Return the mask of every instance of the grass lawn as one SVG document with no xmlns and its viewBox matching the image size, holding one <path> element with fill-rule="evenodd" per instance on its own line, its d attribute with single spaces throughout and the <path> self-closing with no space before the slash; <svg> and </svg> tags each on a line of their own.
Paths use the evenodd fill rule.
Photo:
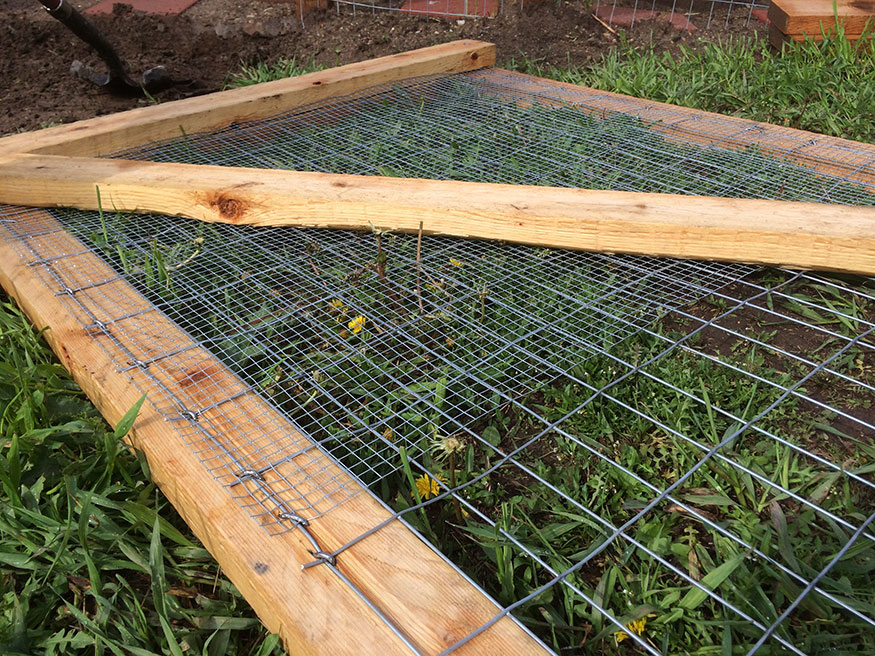
<svg viewBox="0 0 875 656">
<path fill-rule="evenodd" d="M 281 654 L 276 636 L 267 636 L 246 604 L 148 478 L 146 462 L 118 441 L 14 306 L 0 304 L 0 432 L 2 436 L 0 530 L 0 652 L 7 654 Z M 759 345 L 745 340 L 724 356 L 738 369 L 715 369 L 695 353 L 717 353 L 704 333 L 670 359 L 658 358 L 666 337 L 686 334 L 681 320 L 658 324 L 584 363 L 569 377 L 533 391 L 515 411 L 502 406 L 478 429 L 485 440 L 448 445 L 428 421 L 387 427 L 447 479 L 468 477 L 490 465 L 489 442 L 507 449 L 537 434 L 541 427 L 526 407 L 552 423 L 569 416 L 593 390 L 611 384 L 614 397 L 647 401 L 648 412 L 668 428 L 661 432 L 617 406 L 577 414 L 546 435 L 544 452 L 524 464 L 550 485 L 537 484 L 523 475 L 486 477 L 469 488 L 465 509 L 441 502 L 409 517 L 427 537 L 443 544 L 500 602 L 509 603 L 538 588 L 545 569 L 520 553 L 521 544 L 554 570 L 564 570 L 601 541 L 605 530 L 567 498 L 593 499 L 599 516 L 621 525 L 653 488 L 678 479 L 694 465 L 702 446 L 712 447 L 750 418 L 747 409 L 780 400 L 770 382 L 785 386 L 800 378 L 798 363 L 776 364 Z M 755 437 L 730 445 L 732 455 L 748 472 L 711 466 L 699 470 L 684 486 L 684 501 L 707 509 L 722 527 L 762 550 L 778 544 L 789 571 L 750 561 L 750 552 L 714 528 L 684 524 L 678 512 L 651 517 L 634 528 L 638 548 L 611 548 L 598 555 L 598 572 L 576 571 L 569 581 L 657 642 L 656 648 L 676 653 L 731 654 L 755 640 L 759 632 L 687 584 L 666 563 L 677 563 L 765 625 L 800 590 L 797 576 L 810 577 L 828 560 L 845 534 L 843 527 L 824 525 L 811 504 L 843 517 L 862 518 L 869 498 L 774 440 Z M 520 64 L 527 72 L 862 140 L 875 138 L 875 45 L 855 52 L 842 38 L 776 55 L 749 43 L 713 46 L 677 59 L 622 49 L 591 70 L 541 70 L 535 61 Z M 586 640 L 586 653 L 637 653 L 601 616 L 562 585 L 521 608 L 518 615 L 563 654 Z M 855 335 L 858 319 L 872 320 L 875 312 L 864 296 L 842 293 L 834 286 L 761 272 L 756 284 L 782 289 L 777 311 L 797 314 L 840 335 Z M 804 651 L 818 654 L 838 643 L 849 653 L 875 653 L 875 641 L 864 623 L 810 597 L 794 633 Z M 174 303 L 174 288 L 166 273 L 184 253 L 123 251 L 114 243 L 94 243 L 130 272 L 142 272 L 142 290 L 159 302 Z M 443 357 L 475 356 L 477 325 L 512 335 L 526 326 L 508 324 L 475 304 L 450 310 L 473 321 L 433 326 Z M 761 428 L 789 440 L 817 438 L 831 419 L 803 403 L 784 400 Z M 825 584 L 870 618 L 875 616 L 865 552 L 836 570 Z M 402 474 L 379 479 L 382 494 L 399 508 L 422 499 L 432 488 L 415 484 L 422 472 L 408 468 Z M 333 427 L 306 410 L 314 391 L 297 398 L 267 375 L 263 390 L 300 411 L 297 420 L 328 441 Z M 457 288 L 475 291 L 502 281 L 480 279 L 503 269 L 500 261 L 467 268 L 448 264 Z M 781 481 L 811 503 L 789 511 L 765 492 L 757 472 L 780 471 Z M 334 309 L 385 303 L 384 314 L 413 312 L 387 297 L 369 297 L 375 286 L 361 285 Z M 870 435 L 849 452 L 824 454 L 832 462 L 843 458 L 862 477 L 875 455 Z M 435 372 L 433 404 L 461 407 L 473 402 Z M 392 258 L 403 256 L 404 240 L 381 242 L 374 238 L 375 261 L 391 268 Z M 251 296 L 227 300 L 251 322 L 271 313 Z M 379 373 L 352 380 L 337 372 L 327 378 L 333 396 L 365 385 Z M 258 361 L 258 354 L 240 352 L 240 372 L 278 372 L 279 363 Z M 618 379 L 617 362 L 646 363 L 651 378 Z M 723 414 L 653 382 L 657 379 L 717 402 Z M 872 371 L 863 354 L 850 350 L 837 369 Z M 255 68 L 244 75 L 257 80 L 301 71 L 290 61 L 277 73 Z M 349 271 L 316 255 L 313 265 L 342 281 Z M 586 293 L 586 280 L 558 280 L 554 292 Z M 228 327 L 206 321 L 187 328 L 213 339 Z M 690 315 L 720 312 L 726 299 L 704 299 Z M 837 390 L 836 405 L 872 402 Z M 773 344 L 778 329 L 763 321 L 761 342 Z M 222 239 L 222 229 L 201 227 L 195 238 Z M 380 407 L 362 406 L 360 421 L 379 419 Z M 527 170 L 501 171 L 507 181 L 526 181 Z M 325 331 L 335 330 L 336 316 L 325 307 Z M 504 533 L 477 519 L 479 512 L 495 518 Z M 750 387 L 745 371 L 757 371 L 765 382 Z M 638 480 L 622 474 L 616 465 L 645 472 Z M 80 236 L 90 239 L 101 231 L 85 225 Z M 353 337 L 371 340 L 373 323 Z M 447 292 L 438 285 L 428 291 L 436 300 Z M 835 310 L 819 316 L 809 302 Z M 568 184 L 587 172 L 568 170 Z M 698 432 L 698 446 L 679 437 Z M 552 323 L 548 303 L 538 311 Z M 517 289 L 534 297 L 544 291 Z"/>
</svg>

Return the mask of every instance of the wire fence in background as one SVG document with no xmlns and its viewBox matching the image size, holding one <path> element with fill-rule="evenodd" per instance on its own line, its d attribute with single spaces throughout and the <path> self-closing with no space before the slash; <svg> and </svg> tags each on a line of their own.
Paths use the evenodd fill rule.
<svg viewBox="0 0 875 656">
<path fill-rule="evenodd" d="M 744 0 L 578 0 L 585 12 L 590 12 L 606 23 L 623 27 L 631 27 L 649 21 L 663 21 L 685 30 L 729 25 L 731 21 L 743 20 L 747 23 L 753 20 L 764 22 L 768 3 Z M 550 11 L 554 3 L 543 0 L 497 0 L 334 0 L 329 4 L 324 0 L 314 0 L 318 6 L 333 6 L 337 14 L 346 11 L 356 14 L 362 12 L 392 11 L 441 18 L 473 18 L 494 17 L 501 14 L 506 4 L 530 11 Z"/>
<path fill-rule="evenodd" d="M 663 21 L 683 30 L 727 26 L 734 21 L 742 21 L 748 23 L 755 20 L 765 23 L 766 13 L 769 3 L 748 0 L 594 0 L 594 14 L 609 24 L 630 27 L 646 21 Z"/>
<path fill-rule="evenodd" d="M 732 264 L 595 254 L 414 235 L 211 225 L 159 216 L 138 217 L 57 210 L 54 216 L 192 337 L 195 347 L 213 353 L 319 446 L 318 455 L 280 434 L 260 434 L 255 417 L 245 449 L 218 453 L 212 428 L 243 421 L 236 388 L 211 408 L 162 407 L 216 477 L 270 531 L 295 530 L 275 516 L 276 507 L 291 507 L 313 522 L 345 500 L 342 479 L 308 479 L 306 487 L 283 483 L 288 467 L 303 458 L 307 469 L 323 454 L 342 467 L 405 520 L 491 593 L 502 609 L 525 623 L 559 653 L 682 653 L 817 654 L 841 644 L 846 653 L 871 654 L 875 647 L 875 595 L 869 582 L 875 562 L 875 280 Z M 209 134 L 191 135 L 121 155 L 145 159 L 353 173 L 875 205 L 875 155 L 865 146 L 710 116 L 564 87 L 500 70 L 409 81 Z M 11 208 L 2 214 L 7 229 L 29 244 L 32 265 L 52 271 L 54 238 Z M 96 275 L 89 284 L 65 290 L 63 278 L 45 278 L 66 299 L 99 298 L 108 281 Z M 139 340 L 147 324 L 120 307 L 111 327 L 128 340 Z M 190 370 L 191 351 L 169 351 L 157 357 L 179 370 Z M 330 554 L 338 559 L 385 525 L 377 525 Z M 239 473 L 271 473 L 269 490 Z M 151 362 L 124 362 L 119 368 L 149 372 Z M 217 382 L 186 379 L 192 388 Z"/>
</svg>

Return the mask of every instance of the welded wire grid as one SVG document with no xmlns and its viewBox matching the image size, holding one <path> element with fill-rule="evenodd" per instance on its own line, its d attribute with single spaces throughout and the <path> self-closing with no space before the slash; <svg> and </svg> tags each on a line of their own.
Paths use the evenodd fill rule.
<svg viewBox="0 0 875 656">
<path fill-rule="evenodd" d="M 742 19 L 749 23 L 755 16 L 754 11 L 767 9 L 768 3 L 748 0 L 592 0 L 583 3 L 585 8 L 592 9 L 597 16 L 609 23 L 632 27 L 637 23 L 654 19 L 666 20 L 683 29 L 687 29 L 688 22 L 697 27 L 708 29 L 714 26 L 728 26 L 732 20 Z M 339 14 L 345 11 L 356 15 L 361 12 L 393 11 L 425 16 L 462 19 L 471 18 L 493 17 L 502 13 L 506 0 L 333 0 L 334 9 Z M 536 5 L 539 0 L 515 0 L 519 7 Z M 535 11 L 549 11 L 549 3 L 544 3 L 542 8 L 533 7 Z M 317 4 L 322 5 L 321 0 Z"/>
<path fill-rule="evenodd" d="M 449 19 L 486 18 L 493 18 L 502 12 L 504 5 L 504 0 L 333 0 L 329 3 L 325 2 L 327 6 L 333 5 L 335 11 L 339 16 L 343 13 L 356 16 L 362 13 L 395 12 L 420 16 Z M 306 16 L 301 16 L 302 24 L 306 22 Z M 322 6 L 322 0 L 317 0 L 317 6 Z"/>
<path fill-rule="evenodd" d="M 3 217 L 51 288 L 76 305 L 107 295 L 103 308 L 112 308 L 112 277 L 122 277 L 155 304 L 155 308 L 124 308 L 104 318 L 83 312 L 82 322 L 103 334 L 110 321 L 125 351 L 118 365 L 137 375 L 155 376 L 166 389 L 156 405 L 182 429 L 204 463 L 269 530 L 282 530 L 276 508 L 288 507 L 314 522 L 355 489 L 348 478 L 308 478 L 297 451 L 318 464 L 331 460 L 367 486 L 405 519 L 442 547 L 501 603 L 498 619 L 509 613 L 533 627 L 561 653 L 636 650 L 657 654 L 718 648 L 743 653 L 818 653 L 840 641 L 846 652 L 869 653 L 875 621 L 868 575 L 873 563 L 873 370 L 875 281 L 738 265 L 590 254 L 423 236 L 215 226 L 164 218 L 58 211 L 53 214 L 116 270 L 78 271 L 74 289 L 55 268 L 58 236 L 10 210 Z M 811 137 L 662 109 L 659 115 L 631 100 L 625 113 L 613 98 L 495 71 L 412 82 L 208 135 L 191 135 L 140 152 L 149 159 L 364 173 L 872 204 L 872 150 L 843 142 L 811 143 Z M 242 423 L 238 401 L 258 394 L 301 429 L 303 443 L 256 425 L 244 447 L 232 452 L 205 424 L 198 398 L 215 398 L 216 377 L 189 374 L 214 355 L 244 381 L 211 408 L 219 426 Z M 188 337 L 138 362 L 137 333 L 148 330 L 148 312 L 172 318 Z M 328 555 L 338 559 L 383 524 Z M 184 371 L 188 397 L 182 403 L 174 371 Z"/>
<path fill-rule="evenodd" d="M 875 157 L 871 148 L 810 133 L 644 101 L 584 87 L 563 85 L 499 69 L 486 69 L 458 75 L 428 77 L 371 88 L 353 96 L 301 108 L 260 121 L 249 122 L 243 131 L 237 125 L 212 133 L 190 135 L 119 153 L 118 157 L 186 163 L 510 183 L 857 204 L 873 202 L 868 191 L 875 191 Z"/>
<path fill-rule="evenodd" d="M 687 29 L 687 21 L 693 25 L 707 29 L 713 26 L 728 26 L 731 21 L 742 19 L 748 23 L 754 19 L 756 10 L 768 10 L 768 3 L 747 0 L 595 0 L 594 4 L 595 14 L 610 24 L 618 24 L 632 27 L 638 23 L 656 18 L 668 21 L 682 29 Z"/>
</svg>

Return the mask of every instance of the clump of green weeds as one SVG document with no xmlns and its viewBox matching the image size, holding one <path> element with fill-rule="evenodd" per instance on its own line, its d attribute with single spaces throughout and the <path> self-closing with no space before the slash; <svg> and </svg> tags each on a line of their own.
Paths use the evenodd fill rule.
<svg viewBox="0 0 875 656">
<path fill-rule="evenodd" d="M 0 652 L 9 656 L 97 654 L 133 655 L 182 654 L 267 656 L 282 653 L 275 636 L 266 636 L 257 618 L 151 481 L 145 459 L 119 441 L 127 426 L 112 431 L 20 313 L 5 300 L 0 305 L 0 351 L 6 356 L 0 364 L 0 625 Z"/>
<path fill-rule="evenodd" d="M 822 42 L 810 41 L 788 44 L 778 53 L 765 42 L 747 38 L 731 39 L 716 43 L 702 41 L 695 49 L 683 45 L 679 54 L 636 48 L 625 42 L 591 66 L 558 67 L 531 60 L 514 61 L 509 67 L 544 77 L 673 104 L 748 118 L 870 143 L 875 139 L 875 91 L 871 83 L 875 70 L 875 40 L 864 37 L 855 43 L 849 41 L 843 30 L 826 34 Z"/>
<path fill-rule="evenodd" d="M 265 62 L 260 62 L 253 64 L 242 64 L 240 70 L 230 75 L 224 88 L 237 88 L 296 76 L 321 70 L 325 67 L 317 64 L 313 58 L 302 62 L 295 57 L 290 58 L 280 58 L 271 63 Z"/>
</svg>

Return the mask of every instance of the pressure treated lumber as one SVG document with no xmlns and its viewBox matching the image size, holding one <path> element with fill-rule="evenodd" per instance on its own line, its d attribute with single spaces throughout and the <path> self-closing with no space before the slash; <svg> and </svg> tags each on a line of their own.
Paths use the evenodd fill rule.
<svg viewBox="0 0 875 656">
<path fill-rule="evenodd" d="M 297 530 L 272 536 L 260 528 L 184 444 L 178 432 L 148 402 L 143 405 L 132 432 L 131 441 L 146 454 L 154 479 L 259 615 L 269 630 L 280 633 L 291 654 L 404 654 L 411 653 L 361 599 L 324 565 L 301 571 L 300 564 L 311 561 L 310 545 Z M 0 225 L 0 283 L 46 338 L 59 358 L 110 423 L 115 424 L 142 394 L 118 365 L 126 359 L 118 344 L 137 349 L 153 340 L 164 345 L 173 341 L 181 348 L 191 344 L 185 333 L 158 312 L 152 310 L 146 335 L 126 333 L 121 322 L 109 325 L 116 341 L 83 328 L 79 307 L 112 314 L 117 304 L 147 308 L 151 305 L 43 211 L 31 210 L 27 219 L 39 222 L 40 232 L 53 230 L 50 240 L 37 237 L 24 241 L 36 250 L 34 257 L 73 254 L 53 261 L 52 268 L 72 288 L 99 280 L 108 281 L 76 293 L 77 304 L 67 303 L 40 279 L 41 266 L 31 266 L 14 251 L 8 230 Z M 497 608 L 398 521 L 393 523 L 341 554 L 337 566 L 393 621 L 422 653 L 436 654 L 493 616 Z M 389 513 L 364 491 L 310 524 L 312 533 L 325 549 L 333 550 L 382 520 Z M 458 651 L 469 654 L 542 654 L 542 648 L 512 620 L 503 619 Z M 254 393 L 235 401 L 247 413 L 245 430 L 251 434 L 254 424 L 269 423 L 299 437 L 297 430 Z M 231 372 L 204 351 L 186 358 L 198 362 L 197 379 L 209 371 L 210 379 L 243 386 Z M 166 360 L 157 360 L 149 367 L 182 395 L 194 377 Z M 219 385 L 202 384 L 193 393 L 202 404 L 210 404 Z M 329 475 L 346 476 L 325 457 L 312 465 Z M 228 420 L 224 437 L 231 447 L 244 428 Z M 150 400 L 161 395 L 154 389 L 147 389 Z"/>
<path fill-rule="evenodd" d="M 803 40 L 806 36 L 820 40 L 823 30 L 829 31 L 839 24 L 843 25 L 846 35 L 850 38 L 857 39 L 868 25 L 875 20 L 875 0 L 772 0 L 768 12 L 768 16 L 771 26 L 795 40 Z"/>
<path fill-rule="evenodd" d="M 259 119 L 327 98 L 349 94 L 373 86 L 431 74 L 461 72 L 495 64 L 495 45 L 481 41 L 463 40 L 429 47 L 285 79 L 132 110 L 0 139 L 0 155 L 18 152 L 83 156 L 106 154 L 152 142 L 202 131 L 215 130 L 240 121 Z"/>
<path fill-rule="evenodd" d="M 104 210 L 168 214 L 212 222 L 259 226 L 274 225 L 407 231 L 471 238 L 503 240 L 534 245 L 585 250 L 754 263 L 875 275 L 875 208 L 764 200 L 723 198 L 378 177 L 120 160 L 81 160 L 53 156 L 21 155 L 0 161 L 0 202 L 32 206 L 98 209 L 97 186 Z"/>
</svg>

